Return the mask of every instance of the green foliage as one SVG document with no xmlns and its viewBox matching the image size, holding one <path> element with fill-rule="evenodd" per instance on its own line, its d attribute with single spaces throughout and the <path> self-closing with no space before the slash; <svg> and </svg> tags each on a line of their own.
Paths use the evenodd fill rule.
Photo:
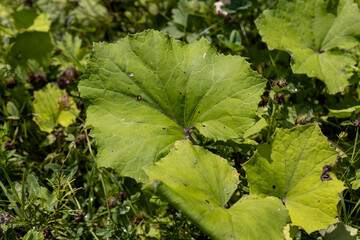
<svg viewBox="0 0 360 240">
<path fill-rule="evenodd" d="M 339 239 L 346 240 L 356 240 L 356 237 L 358 230 L 342 223 L 338 223 L 329 227 L 328 229 L 319 231 L 323 237 L 324 235 L 324 239 L 327 240 L 335 240 Z"/>
<path fill-rule="evenodd" d="M 229 208 L 226 208 L 227 203 L 235 190 L 238 183 L 238 174 L 236 170 L 228 165 L 226 160 L 200 147 L 192 145 L 190 141 L 186 141 L 176 142 L 174 148 L 169 155 L 164 158 L 154 166 L 146 167 L 146 171 L 157 192 L 163 196 L 174 206 L 183 212 L 205 232 L 214 239 L 280 239 L 283 235 L 283 229 L 289 219 L 287 210 L 284 207 L 279 199 L 273 198 L 259 198 L 255 195 L 244 196 L 239 201 Z"/>
<path fill-rule="evenodd" d="M 87 51 L 85 49 L 81 48 L 82 42 L 80 38 L 76 36 L 74 38 L 68 33 L 67 32 L 64 36 L 63 41 L 60 41 L 56 43 L 57 46 L 61 51 L 63 55 L 61 55 L 55 56 L 54 61 L 54 65 L 59 65 L 61 70 L 65 71 L 74 66 L 76 66 L 77 71 L 83 72 L 86 59 L 87 59 L 88 55 Z"/>
<path fill-rule="evenodd" d="M 23 239 L 26 240 L 43 240 L 44 238 L 42 233 L 35 230 L 36 231 L 32 230 L 29 230 L 26 234 Z"/>
<path fill-rule="evenodd" d="M 40 66 L 48 67 L 53 49 L 53 45 L 51 35 L 46 32 L 42 32 L 32 31 L 18 34 L 17 36 L 11 39 L 12 44 L 7 57 L 7 61 L 13 68 L 17 68 L 21 71 L 38 71 L 40 68 Z"/>
<path fill-rule="evenodd" d="M 263 14 L 256 22 L 263 39 L 268 45 L 270 49 L 283 49 L 290 52 L 293 58 L 292 67 L 294 73 L 304 73 L 311 77 L 316 77 L 322 80 L 326 83 L 329 93 L 332 94 L 343 91 L 345 87 L 351 83 L 349 79 L 352 75 L 352 67 L 357 63 L 352 57 L 349 50 L 359 45 L 358 39 L 360 35 L 359 25 L 360 21 L 360 10 L 352 0 L 322 1 L 313 0 L 309 1 L 302 0 L 284 1 L 278 2 L 272 10 L 266 10 Z"/>
<path fill-rule="evenodd" d="M 192 138 L 191 133 L 195 128 L 204 136 L 211 139 L 224 141 L 228 139 L 241 137 L 244 131 L 254 123 L 257 105 L 265 84 L 264 79 L 250 69 L 248 64 L 240 57 L 218 55 L 205 39 L 199 41 L 189 45 L 170 39 L 160 32 L 154 31 L 147 32 L 125 38 L 114 44 L 95 44 L 93 53 L 82 81 L 79 85 L 81 96 L 88 105 L 87 116 L 87 124 L 93 127 L 92 133 L 97 139 L 99 148 L 98 161 L 100 166 L 114 167 L 121 175 L 129 176 L 141 181 L 147 180 L 142 168 L 165 156 L 175 141 L 187 138 Z M 118 148 L 119 144 L 125 148 Z"/>
<path fill-rule="evenodd" d="M 338 195 L 344 188 L 342 182 L 336 179 L 334 175 L 323 169 L 335 163 L 336 153 L 329 145 L 326 139 L 316 125 L 308 125 L 287 130 L 277 130 L 270 144 L 266 143 L 259 146 L 257 151 L 252 159 L 244 165 L 246 171 L 250 189 L 250 193 L 264 195 L 277 196 L 283 201 L 290 214 L 292 224 L 303 227 L 308 233 L 328 227 L 331 224 L 338 221 L 334 218 L 337 216 L 336 205 L 340 199 Z"/>
<path fill-rule="evenodd" d="M 34 113 L 36 114 L 33 119 L 39 126 L 42 131 L 48 132 L 52 132 L 56 126 L 60 124 L 61 126 L 66 127 L 74 123 L 79 112 L 75 105 L 72 97 L 68 97 L 66 92 L 61 90 L 50 84 L 40 90 L 34 93 Z"/>
<path fill-rule="evenodd" d="M 223 239 L 231 236 L 236 239 L 355 239 L 359 237 L 360 215 L 359 169 L 360 87 L 359 0 L 323 0 L 319 1 L 281 0 L 236 1 L 190 0 L 138 0 L 130 1 L 108 0 L 53 1 L 45 0 L 2 0 L 0 7 L 0 239 L 207 239 Z M 284 170 L 285 162 L 287 167 L 297 165 L 292 175 Z M 323 164 L 331 165 L 331 170 L 323 168 Z M 49 120 L 41 124 L 44 116 Z"/>
</svg>

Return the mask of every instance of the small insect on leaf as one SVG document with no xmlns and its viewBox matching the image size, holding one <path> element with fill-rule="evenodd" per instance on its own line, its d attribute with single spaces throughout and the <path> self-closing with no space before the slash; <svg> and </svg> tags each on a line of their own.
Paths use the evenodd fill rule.
<svg viewBox="0 0 360 240">
<path fill-rule="evenodd" d="M 141 101 L 142 99 L 141 95 L 138 95 L 137 97 L 137 101 Z"/>
</svg>

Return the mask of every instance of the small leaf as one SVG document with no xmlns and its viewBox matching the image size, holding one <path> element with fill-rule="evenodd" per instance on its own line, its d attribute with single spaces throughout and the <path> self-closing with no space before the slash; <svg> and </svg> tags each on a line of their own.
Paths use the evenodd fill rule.
<svg viewBox="0 0 360 240">
<path fill-rule="evenodd" d="M 322 134 L 320 128 L 316 125 L 307 125 L 285 130 L 278 129 L 273 139 L 270 144 L 266 143 L 259 146 L 257 151 L 251 160 L 243 165 L 246 172 L 251 194 L 269 195 L 279 197 L 284 203 L 289 211 L 293 225 L 302 226 L 306 232 L 310 233 L 316 230 L 323 229 L 338 221 L 335 217 L 337 216 L 337 204 L 339 200 L 338 194 L 344 189 L 344 184 L 340 181 L 336 179 L 335 175 L 329 172 L 329 166 L 335 163 L 337 153 L 329 145 L 326 139 Z M 331 179 L 324 179 L 324 175 L 328 175 Z"/>
<path fill-rule="evenodd" d="M 34 230 L 29 230 L 22 239 L 25 240 L 43 240 L 44 238 L 42 233 L 38 231 Z"/>
<path fill-rule="evenodd" d="M 351 0 L 338 0 L 330 1 L 308 0 L 279 0 L 273 9 L 264 11 L 263 15 L 255 21 L 256 25 L 262 37 L 263 41 L 267 43 L 270 49 L 284 49 L 292 54 L 293 58 L 292 67 L 294 73 L 304 73 L 311 77 L 315 77 L 322 80 L 326 83 L 329 93 L 332 94 L 343 91 L 346 86 L 350 84 L 348 80 L 352 75 L 350 67 L 355 65 L 356 62 L 347 51 L 359 44 L 360 30 L 360 11 L 357 5 Z"/>
<path fill-rule="evenodd" d="M 96 235 L 103 238 L 108 238 L 112 236 L 111 232 L 105 229 L 100 228 L 96 230 Z"/>
<path fill-rule="evenodd" d="M 72 97 L 67 97 L 66 92 L 48 83 L 43 89 L 34 92 L 35 99 L 33 103 L 34 105 L 34 113 L 36 114 L 33 119 L 37 123 L 41 130 L 49 133 L 53 131 L 55 127 L 59 124 L 64 127 L 68 126 L 76 121 L 76 117 L 79 112 L 75 105 Z M 65 103 L 59 104 L 60 99 L 63 99 Z"/>
<path fill-rule="evenodd" d="M 260 120 L 256 122 L 257 123 L 253 125 L 253 126 L 246 130 L 244 134 L 244 138 L 250 137 L 250 136 L 260 132 L 261 130 L 267 126 L 268 126 L 268 125 L 267 121 L 263 118 L 260 119 Z"/>
<path fill-rule="evenodd" d="M 262 239 L 284 239 L 283 229 L 289 219 L 288 213 L 279 199 L 271 197 L 261 198 L 255 195 L 248 195 L 243 197 L 228 210 L 225 206 L 237 187 L 238 175 L 237 171 L 229 165 L 226 160 L 198 146 L 194 146 L 188 141 L 178 141 L 170 154 L 154 165 L 144 168 L 151 181 L 157 185 L 157 193 L 164 197 L 176 208 L 187 216 L 206 233 L 214 239 L 241 239 L 245 240 Z"/>
<path fill-rule="evenodd" d="M 357 171 L 356 174 L 356 179 L 352 181 L 351 180 L 352 189 L 355 190 L 359 189 L 360 187 L 360 171 Z"/>
<path fill-rule="evenodd" d="M 249 65 L 242 57 L 218 55 L 213 47 L 204 39 L 189 45 L 170 38 L 164 34 L 153 30 L 149 30 L 139 34 L 131 35 L 113 44 L 96 44 L 85 73 L 79 85 L 81 96 L 87 107 L 87 125 L 92 125 L 92 135 L 96 138 L 99 149 L 98 156 L 98 162 L 100 166 L 114 167 L 121 175 L 133 177 L 138 181 L 146 181 L 147 175 L 143 172 L 142 167 L 151 164 L 166 155 L 172 147 L 175 141 L 184 139 L 189 136 L 189 131 L 194 127 L 198 129 L 201 134 L 208 138 L 225 141 L 232 138 L 241 138 L 244 131 L 254 123 L 256 116 L 256 109 L 266 82 L 260 75 L 250 69 Z"/>
<path fill-rule="evenodd" d="M 357 106 L 353 106 L 349 108 L 343 109 L 329 109 L 328 117 L 344 118 L 348 118 L 359 113 L 360 111 L 360 107 L 359 105 Z"/>
<path fill-rule="evenodd" d="M 6 105 L 7 110 L 10 116 L 13 117 L 19 118 L 20 114 L 19 116 L 19 112 L 16 106 L 13 102 L 9 101 Z"/>
</svg>

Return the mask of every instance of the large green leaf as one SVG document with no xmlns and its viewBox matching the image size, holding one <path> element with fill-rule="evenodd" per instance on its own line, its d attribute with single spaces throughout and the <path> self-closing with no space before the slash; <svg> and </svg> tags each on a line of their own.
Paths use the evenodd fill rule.
<svg viewBox="0 0 360 240">
<path fill-rule="evenodd" d="M 186 215 L 206 233 L 214 239 L 247 239 L 251 240 L 256 239 L 284 239 L 283 228 L 289 220 L 288 212 L 280 200 L 272 197 L 260 198 L 255 195 L 248 195 L 243 197 L 231 207 L 227 209 L 225 206 L 236 188 L 238 179 L 238 174 L 236 170 L 230 166 L 226 160 L 198 146 L 194 146 L 188 140 L 177 142 L 170 154 L 154 165 L 145 168 L 145 170 L 156 187 L 158 193 L 164 197 L 176 208 L 181 211 Z"/>
<path fill-rule="evenodd" d="M 349 84 L 348 80 L 352 74 L 348 67 L 355 65 L 355 60 L 343 49 L 350 49 L 359 44 L 360 32 L 360 11 L 357 5 L 351 0 L 335 0 L 331 1 L 317 0 L 279 0 L 274 9 L 264 11 L 263 15 L 255 22 L 263 39 L 268 45 L 269 49 L 283 48 L 292 53 L 293 57 L 292 69 L 296 73 L 304 73 L 311 77 L 316 77 L 322 80 L 326 83 L 329 93 L 333 94 L 343 90 Z"/>
<path fill-rule="evenodd" d="M 241 137 L 244 131 L 253 124 L 258 103 L 266 82 L 262 77 L 250 69 L 249 65 L 242 57 L 218 55 L 215 49 L 204 39 L 192 44 L 187 44 L 168 38 L 165 34 L 151 30 L 138 34 L 129 36 L 113 44 L 95 44 L 93 52 L 82 80 L 79 85 L 79 89 L 87 107 L 87 124 L 93 127 L 92 133 L 95 137 L 99 148 L 98 155 L 98 163 L 102 166 L 114 167 L 120 174 L 132 177 L 141 182 L 147 177 L 142 168 L 165 156 L 176 140 L 181 140 L 188 137 L 188 131 L 195 127 L 205 136 L 217 140 L 224 140 Z"/>
<path fill-rule="evenodd" d="M 75 122 L 79 111 L 74 103 L 73 98 L 67 96 L 66 91 L 63 91 L 56 87 L 48 83 L 43 89 L 34 92 L 34 97 L 35 99 L 33 103 L 34 107 L 34 111 L 35 115 L 33 119 L 38 125 L 42 131 L 48 132 L 52 132 L 56 126 L 60 124 L 61 126 L 66 127 Z"/>
<path fill-rule="evenodd" d="M 333 179 L 326 181 L 323 177 L 323 166 L 334 164 L 336 159 L 336 153 L 329 145 L 326 139 L 317 125 L 309 125 L 283 130 L 278 129 L 273 140 L 269 144 L 267 143 L 260 145 L 253 158 L 243 166 L 247 173 L 247 178 L 251 194 L 261 194 L 275 196 L 281 198 L 289 211 L 292 223 L 302 227 L 309 233 L 317 230 L 326 228 L 333 223 L 338 222 L 335 218 L 337 215 L 337 204 L 339 200 L 338 193 L 344 189 L 342 181 L 337 180 L 333 173 L 327 173 Z"/>
</svg>

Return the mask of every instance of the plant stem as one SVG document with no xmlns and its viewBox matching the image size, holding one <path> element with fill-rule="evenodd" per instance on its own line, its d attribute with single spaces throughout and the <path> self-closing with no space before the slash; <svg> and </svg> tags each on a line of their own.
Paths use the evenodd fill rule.
<svg viewBox="0 0 360 240">
<path fill-rule="evenodd" d="M 348 218 L 347 215 L 346 208 L 344 200 L 343 194 L 342 192 L 339 194 L 340 198 L 342 207 L 344 215 L 344 219 L 343 219 L 345 224 L 349 223 L 348 222 Z"/>
<path fill-rule="evenodd" d="M 68 182 L 67 181 L 68 186 L 73 194 L 72 195 L 74 196 L 72 196 L 74 199 L 77 205 L 79 210 L 81 210 L 81 206 L 75 195 L 75 192 L 72 187 L 70 183 Z"/>
<path fill-rule="evenodd" d="M 278 103 L 276 102 L 275 101 L 275 106 L 272 112 L 272 114 L 270 118 L 269 129 L 266 141 L 268 141 L 271 135 L 272 131 L 272 128 L 274 127 L 272 127 L 275 116 L 275 112 L 276 112 L 278 107 Z"/>
<path fill-rule="evenodd" d="M 354 143 L 353 152 L 351 158 L 350 163 L 353 164 L 354 154 L 355 156 L 356 147 L 358 139 L 359 126 L 358 128 L 357 126 L 356 130 L 355 145 Z"/>
</svg>

